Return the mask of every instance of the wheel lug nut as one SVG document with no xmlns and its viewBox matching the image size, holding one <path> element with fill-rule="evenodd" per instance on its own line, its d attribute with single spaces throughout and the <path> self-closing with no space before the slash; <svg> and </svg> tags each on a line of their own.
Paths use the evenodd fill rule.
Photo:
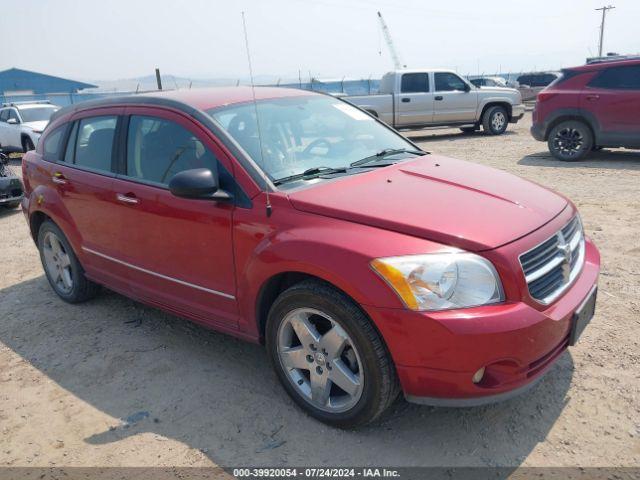
<svg viewBox="0 0 640 480">
<path fill-rule="evenodd" d="M 322 374 L 323 373 L 323 369 L 319 366 L 316 367 L 316 371 L 318 374 Z"/>
<path fill-rule="evenodd" d="M 300 379 L 297 381 L 298 385 L 302 385 L 304 383 L 303 379 Z"/>
<path fill-rule="evenodd" d="M 307 355 L 306 358 L 309 363 L 313 362 L 314 360 L 313 356 L 311 355 Z"/>
<path fill-rule="evenodd" d="M 317 349 L 316 347 L 313 343 L 309 345 L 310 349 L 314 351 L 318 350 Z"/>
<path fill-rule="evenodd" d="M 326 364 L 327 371 L 328 370 L 332 370 L 332 368 L 330 364 Z"/>
<path fill-rule="evenodd" d="M 327 355 L 327 353 L 326 349 L 323 348 L 322 351 L 323 354 L 326 355 Z"/>
</svg>

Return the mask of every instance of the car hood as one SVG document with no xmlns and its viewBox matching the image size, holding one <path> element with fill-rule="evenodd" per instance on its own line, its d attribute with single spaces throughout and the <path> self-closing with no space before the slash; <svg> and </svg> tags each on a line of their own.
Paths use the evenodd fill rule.
<svg viewBox="0 0 640 480">
<path fill-rule="evenodd" d="M 42 132 L 49 122 L 45 120 L 46 121 L 41 121 L 27 122 L 23 123 L 23 125 L 32 129 L 38 132 Z"/>
<path fill-rule="evenodd" d="M 429 154 L 414 160 L 321 183 L 288 194 L 294 208 L 302 211 L 395 231 L 471 251 L 480 251 L 496 248 L 522 237 L 548 223 L 566 207 L 568 202 L 565 198 L 545 188 L 505 172 L 473 163 Z"/>
</svg>

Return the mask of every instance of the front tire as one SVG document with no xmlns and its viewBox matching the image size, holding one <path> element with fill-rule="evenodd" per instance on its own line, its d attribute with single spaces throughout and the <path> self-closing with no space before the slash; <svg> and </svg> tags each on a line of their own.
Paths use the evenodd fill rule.
<svg viewBox="0 0 640 480">
<path fill-rule="evenodd" d="M 24 137 L 22 141 L 23 153 L 26 153 L 30 151 L 35 149 L 33 142 L 30 137 Z"/>
<path fill-rule="evenodd" d="M 486 134 L 493 135 L 499 135 L 504 133 L 507 128 L 509 120 L 507 111 L 504 107 L 495 105 L 487 109 L 484 114 L 482 119 L 483 129 Z"/>
<path fill-rule="evenodd" d="M 584 122 L 573 120 L 562 122 L 555 126 L 548 135 L 548 147 L 551 154 L 557 159 L 563 161 L 577 161 L 582 159 L 592 150 L 593 144 L 593 136 L 589 127 Z"/>
<path fill-rule="evenodd" d="M 47 220 L 41 225 L 38 235 L 38 247 L 42 263 L 48 280 L 52 288 L 60 298 L 69 303 L 78 303 L 86 301 L 96 296 L 100 287 L 85 277 L 84 271 L 63 232 L 51 221 Z"/>
<path fill-rule="evenodd" d="M 399 390 L 396 372 L 382 339 L 370 321 L 355 303 L 345 295 L 328 285 L 318 281 L 304 281 L 286 290 L 277 298 L 269 312 L 266 328 L 266 346 L 271 363 L 285 389 L 298 406 L 315 418 L 330 425 L 342 428 L 353 428 L 373 421 L 381 415 L 397 397 Z"/>
</svg>

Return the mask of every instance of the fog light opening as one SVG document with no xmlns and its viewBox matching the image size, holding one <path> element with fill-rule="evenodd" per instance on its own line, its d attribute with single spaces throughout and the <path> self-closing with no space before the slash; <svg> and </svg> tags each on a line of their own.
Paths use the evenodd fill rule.
<svg viewBox="0 0 640 480">
<path fill-rule="evenodd" d="M 473 383 L 476 384 L 480 383 L 482 381 L 485 371 L 485 367 L 482 367 L 473 375 L 472 380 Z"/>
</svg>

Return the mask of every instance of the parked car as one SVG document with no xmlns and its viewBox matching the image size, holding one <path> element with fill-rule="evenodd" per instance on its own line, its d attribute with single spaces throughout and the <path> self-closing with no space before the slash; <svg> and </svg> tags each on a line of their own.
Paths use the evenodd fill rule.
<svg viewBox="0 0 640 480">
<path fill-rule="evenodd" d="M 640 148 L 640 74 L 640 59 L 604 61 L 563 70 L 562 75 L 557 81 L 538 94 L 537 101 L 533 112 L 531 132 L 536 140 L 547 141 L 550 152 L 559 160 L 573 161 L 582 159 L 593 150 L 606 147 Z"/>
<path fill-rule="evenodd" d="M 535 100 L 537 94 L 543 89 L 559 78 L 560 74 L 559 72 L 536 72 L 534 73 L 529 73 L 518 76 L 517 79 L 518 89 L 520 92 L 524 101 Z"/>
<path fill-rule="evenodd" d="M 252 102 L 252 88 L 239 87 L 156 93 L 82 103 L 57 112 L 35 151 L 25 154 L 22 165 L 26 194 L 22 206 L 51 287 L 65 301 L 75 303 L 91 299 L 102 285 L 135 299 L 249 341 L 263 343 L 279 379 L 293 400 L 313 417 L 333 425 L 350 428 L 376 419 L 402 391 L 409 401 L 433 405 L 471 406 L 501 400 L 523 392 L 541 379 L 568 346 L 574 344 L 593 314 L 600 259 L 596 247 L 586 238 L 575 206 L 567 198 L 500 170 L 426 153 L 378 120 L 338 98 L 311 92 L 280 88 L 255 88 L 256 104 Z"/>
<path fill-rule="evenodd" d="M 478 77 L 476 78 L 469 78 L 470 83 L 479 88 L 484 87 L 507 87 L 507 83 L 505 79 L 501 77 Z"/>
<path fill-rule="evenodd" d="M 42 132 L 46 126 L 52 114 L 60 108 L 47 102 L 23 102 L 21 103 L 15 103 L 3 104 L 3 108 L 0 108 L 0 147 L 6 152 L 26 152 L 35 148 Z"/>
<path fill-rule="evenodd" d="M 9 163 L 9 158 L 7 155 L 0 151 L 0 207 L 15 208 L 19 206 L 23 196 L 23 191 L 22 184 L 19 178 L 8 165 Z"/>
<path fill-rule="evenodd" d="M 342 97 L 347 101 L 361 108 L 395 128 L 421 128 L 429 126 L 460 126 L 463 131 L 470 132 L 477 130 L 482 126 L 485 133 L 495 135 L 504 133 L 509 122 L 516 123 L 524 114 L 524 107 L 520 94 L 516 90 L 504 88 L 478 88 L 473 85 L 452 71 L 428 69 L 430 70 L 399 70 L 390 72 L 384 75 L 380 84 L 379 94 L 375 95 Z"/>
</svg>

